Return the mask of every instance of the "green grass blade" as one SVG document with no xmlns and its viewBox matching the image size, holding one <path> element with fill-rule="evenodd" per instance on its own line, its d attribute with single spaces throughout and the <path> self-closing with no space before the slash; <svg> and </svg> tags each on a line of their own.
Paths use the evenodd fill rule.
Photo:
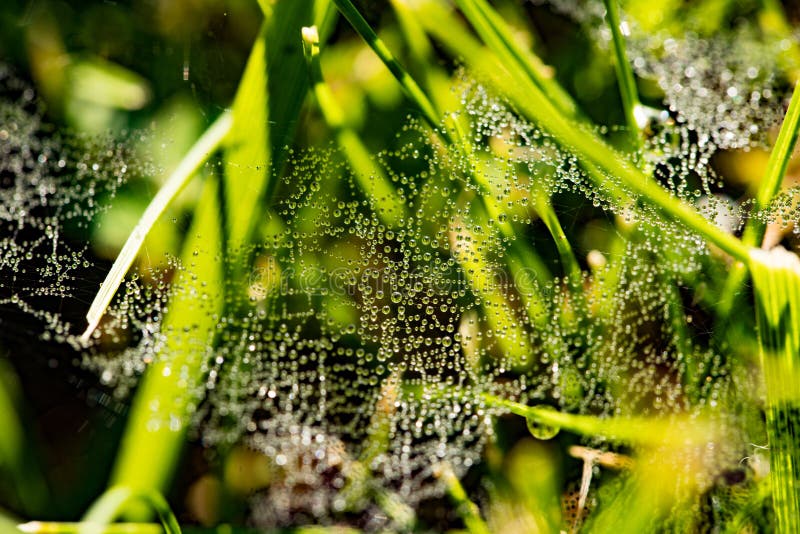
<svg viewBox="0 0 800 534">
<path fill-rule="evenodd" d="M 267 37 L 270 25 L 264 20 L 256 41 L 252 49 L 233 104 L 233 129 L 227 140 L 225 151 L 225 178 L 224 182 L 227 237 L 229 250 L 237 251 L 249 241 L 249 237 L 256 225 L 256 210 L 271 183 L 269 109 L 267 90 Z"/>
<path fill-rule="evenodd" d="M 314 10 L 313 0 L 283 0 L 265 8 L 265 20 L 252 50 L 233 104 L 233 130 L 228 139 L 225 156 L 225 177 L 226 219 L 229 250 L 236 251 L 249 243 L 265 212 L 261 208 L 270 198 L 287 159 L 288 147 L 294 136 L 298 116 L 308 88 L 308 79 L 304 65 L 302 48 L 296 40 L 301 28 L 313 22 Z"/>
<path fill-rule="evenodd" d="M 393 228 L 398 227 L 407 216 L 404 200 L 397 193 L 394 186 L 384 171 L 375 161 L 359 137 L 346 123 L 344 115 L 328 85 L 324 81 L 320 65 L 320 50 L 319 37 L 316 27 L 303 28 L 302 35 L 313 90 L 319 107 L 327 123 L 333 130 L 337 140 L 352 170 L 357 183 L 374 207 L 375 212 L 384 224 Z"/>
<path fill-rule="evenodd" d="M 577 119 L 581 115 L 577 105 L 569 94 L 557 83 L 549 69 L 535 54 L 522 48 L 513 37 L 511 29 L 497 12 L 484 0 L 455 0 L 456 4 L 475 29 L 481 38 L 494 53 L 498 55 L 501 62 L 510 70 L 515 70 L 524 75 L 542 90 L 564 115 Z"/>
<path fill-rule="evenodd" d="M 555 244 L 566 275 L 575 287 L 579 287 L 582 277 L 581 270 L 570 243 L 553 208 L 549 197 L 543 192 L 533 191 L 534 203 L 535 208 L 541 219 L 553 238 Z"/>
<path fill-rule="evenodd" d="M 578 415 L 557 411 L 547 406 L 540 407 L 527 405 L 490 395 L 484 394 L 481 399 L 491 406 L 505 409 L 509 412 L 548 427 L 570 431 L 580 435 L 599 437 L 615 442 L 642 445 L 663 445 L 669 443 L 685 443 L 689 441 L 701 442 L 708 439 L 714 430 L 711 424 L 698 419 L 687 417 L 683 418 L 663 419 L 648 417 L 624 417 L 604 418 L 588 415 Z"/>
<path fill-rule="evenodd" d="M 157 360 L 149 367 L 141 381 L 132 405 L 127 426 L 112 476 L 112 483 L 137 490 L 152 490 L 163 491 L 167 488 L 178 460 L 192 412 L 199 399 L 198 389 L 203 379 L 202 371 L 208 349 L 212 344 L 223 307 L 224 297 L 220 289 L 224 286 L 223 269 L 219 258 L 222 253 L 222 230 L 219 223 L 218 180 L 210 177 L 207 181 L 185 241 L 181 258 L 186 269 L 178 271 L 174 284 L 168 312 L 162 322 L 163 346 Z"/>
<path fill-rule="evenodd" d="M 88 525 L 76 522 L 54 522 L 32 521 L 18 526 L 19 530 L 28 534 L 80 534 Z M 101 534 L 163 534 L 164 530 L 161 524 L 157 523 L 112 523 L 100 528 Z"/>
<path fill-rule="evenodd" d="M 379 57 L 402 86 L 411 100 L 417 105 L 425 119 L 434 130 L 439 129 L 441 120 L 433 105 L 424 92 L 397 60 L 385 44 L 377 35 L 353 4 L 348 0 L 333 0 L 339 10 L 357 32 Z"/>
<path fill-rule="evenodd" d="M 800 124 L 800 83 L 795 85 L 791 100 L 777 139 L 770 156 L 765 174 L 759 187 L 756 200 L 758 209 L 763 209 L 767 207 L 778 192 L 783 182 L 787 167 L 797 141 Z"/>
<path fill-rule="evenodd" d="M 122 514 L 128 504 L 135 502 L 146 503 L 157 515 L 166 534 L 181 534 L 181 529 L 169 505 L 160 493 L 153 491 L 139 491 L 123 486 L 117 486 L 109 489 L 92 505 L 85 515 L 79 534 L 102 534 L 106 527 Z"/>
<path fill-rule="evenodd" d="M 427 30 L 438 39 L 457 56 L 463 57 L 467 65 L 483 76 L 499 91 L 507 96 L 526 117 L 555 139 L 560 145 L 577 156 L 585 164 L 603 173 L 588 172 L 589 176 L 603 189 L 614 183 L 609 177 L 613 177 L 669 218 L 678 221 L 740 261 L 748 261 L 748 248 L 740 240 L 720 229 L 701 215 L 690 205 L 672 195 L 640 170 L 625 156 L 607 144 L 596 132 L 582 124 L 564 116 L 537 86 L 520 76 L 506 70 L 480 47 L 471 42 L 468 36 L 459 35 L 447 21 L 436 17 L 435 4 L 427 0 L 416 0 L 420 10 L 419 20 L 423 22 Z"/>
<path fill-rule="evenodd" d="M 209 180 L 196 211 L 194 220 L 183 249 L 182 260 L 187 269 L 178 275 L 167 315 L 162 324 L 165 343 L 159 358 L 146 373 L 134 400 L 129 421 L 112 479 L 115 484 L 139 490 L 164 490 L 171 480 L 192 414 L 199 398 L 207 351 L 213 344 L 220 315 L 224 312 L 225 300 L 223 292 L 226 282 L 220 257 L 226 241 L 237 256 L 241 246 L 249 242 L 261 212 L 260 207 L 275 185 L 273 179 L 286 157 L 285 143 L 296 122 L 296 116 L 303 101 L 307 81 L 301 57 L 299 66 L 293 63 L 294 54 L 286 54 L 288 43 L 295 43 L 303 18 L 312 16 L 311 0 L 285 0 L 265 7 L 268 15 L 253 49 L 234 103 L 232 133 L 226 139 L 225 194 L 226 206 L 219 206 L 220 191 L 216 180 Z M 266 95 L 272 79 L 286 82 L 285 87 L 275 95 Z M 228 234 L 224 235 L 220 218 L 225 209 Z M 142 469 L 141 458 L 148 458 L 147 469 Z M 302 54 L 301 46 L 297 45 L 295 54 Z M 289 39 L 289 26 L 296 26 Z"/>
<path fill-rule="evenodd" d="M 456 508 L 456 512 L 462 518 L 467 530 L 471 534 L 489 534 L 491 531 L 481 516 L 478 506 L 470 500 L 464 488 L 456 476 L 449 464 L 444 462 L 435 466 L 435 475 L 443 482 L 447 492 Z"/>
<path fill-rule="evenodd" d="M 631 139 L 632 145 L 637 152 L 642 149 L 642 141 L 639 123 L 636 117 L 636 113 L 640 106 L 636 84 L 632 69 L 628 60 L 626 51 L 625 38 L 622 34 L 618 0 L 604 0 L 606 8 L 606 18 L 611 32 L 615 58 L 614 65 L 622 103 L 624 115 Z"/>
<path fill-rule="evenodd" d="M 754 248 L 751 269 L 754 287 L 761 360 L 767 391 L 766 417 L 770 456 L 770 475 L 772 482 L 772 495 L 776 532 L 785 534 L 800 532 L 800 258 L 780 247 L 767 252 Z"/>
<path fill-rule="evenodd" d="M 765 174 L 760 183 L 756 196 L 756 202 L 753 208 L 755 212 L 766 209 L 780 190 L 790 160 L 795 148 L 800 127 L 800 82 L 795 87 L 791 100 L 777 139 L 769 158 Z M 747 278 L 747 266 L 741 261 L 734 264 L 727 278 L 718 310 L 723 317 L 727 317 L 733 308 L 742 285 Z M 752 218 L 747 221 L 742 238 L 743 243 L 748 246 L 758 246 L 764 234 L 765 224 L 760 219 Z"/>
<path fill-rule="evenodd" d="M 230 113 L 224 112 L 197 141 L 157 193 L 146 209 L 122 248 L 91 305 L 87 315 L 88 326 L 81 338 L 87 340 L 94 331 L 136 257 L 148 233 L 167 207 L 207 160 L 219 147 L 231 130 L 232 120 Z"/>
</svg>

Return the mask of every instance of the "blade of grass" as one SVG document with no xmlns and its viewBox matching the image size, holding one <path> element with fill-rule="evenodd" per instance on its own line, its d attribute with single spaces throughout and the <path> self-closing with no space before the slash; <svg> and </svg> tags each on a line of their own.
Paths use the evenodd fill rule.
<svg viewBox="0 0 800 534">
<path fill-rule="evenodd" d="M 303 44 L 314 94 L 327 124 L 331 127 L 360 187 L 375 208 L 375 212 L 385 225 L 393 228 L 398 227 L 407 216 L 404 200 L 397 194 L 394 186 L 380 166 L 375 162 L 357 134 L 347 126 L 344 115 L 328 85 L 324 81 L 320 65 L 320 48 L 317 27 L 302 29 Z"/>
<path fill-rule="evenodd" d="M 272 186 L 271 173 L 271 145 L 270 140 L 267 59 L 267 40 L 270 24 L 265 19 L 252 49 L 235 97 L 232 111 L 234 128 L 227 140 L 225 151 L 225 173 L 224 186 L 227 245 L 228 251 L 238 257 L 234 264 L 239 268 L 241 263 L 241 248 L 249 242 L 249 238 L 257 224 L 256 207 L 260 205 L 262 198 Z"/>
<path fill-rule="evenodd" d="M 88 527 L 84 523 L 68 522 L 50 522 L 32 521 L 27 523 L 22 524 L 17 527 L 20 531 L 30 534 L 80 534 L 82 529 Z M 161 525 L 157 523 L 111 523 L 101 529 L 102 534 L 163 534 L 164 530 Z"/>
<path fill-rule="evenodd" d="M 224 285 L 222 267 L 219 257 L 222 253 L 222 230 L 219 223 L 218 180 L 210 177 L 206 183 L 185 241 L 181 258 L 185 268 L 179 271 L 174 282 L 169 308 L 161 327 L 164 343 L 157 358 L 150 366 L 143 377 L 133 401 L 128 421 L 112 476 L 112 483 L 137 490 L 153 490 L 164 491 L 170 481 L 178 460 L 192 412 L 199 399 L 198 388 L 203 379 L 202 373 L 208 348 L 213 345 L 213 340 L 223 308 L 224 296 L 221 290 Z"/>
<path fill-rule="evenodd" d="M 434 130 L 439 130 L 441 121 L 434 107 L 424 92 L 397 60 L 385 44 L 377 35 L 353 4 L 348 0 L 332 0 L 339 10 L 357 32 L 381 59 L 401 85 L 411 99 L 419 108 L 424 118 Z"/>
<path fill-rule="evenodd" d="M 224 112 L 197 141 L 163 185 L 146 209 L 122 248 L 91 305 L 86 317 L 88 322 L 87 328 L 81 337 L 85 342 L 93 333 L 136 257 L 147 235 L 166 208 L 175 198 L 212 154 L 218 149 L 230 132 L 233 121 L 230 113 Z"/>
<path fill-rule="evenodd" d="M 552 206 L 550 199 L 546 193 L 534 191 L 532 194 L 534 198 L 534 205 L 537 212 L 553 238 L 562 264 L 564 268 L 565 273 L 573 287 L 579 287 L 582 279 L 581 270 L 568 239 Z"/>
<path fill-rule="evenodd" d="M 735 258 L 745 262 L 748 260 L 748 248 L 736 238 L 717 227 L 698 213 L 694 208 L 671 194 L 640 170 L 624 155 L 612 148 L 590 128 L 563 115 L 536 85 L 507 71 L 478 48 L 469 46 L 469 39 L 453 34 L 453 28 L 440 19 L 435 18 L 430 10 L 425 10 L 419 18 L 429 32 L 439 39 L 457 55 L 463 58 L 470 67 L 490 81 L 495 88 L 510 99 L 526 117 L 557 141 L 563 148 L 576 155 L 580 160 L 597 168 L 603 173 L 588 172 L 589 176 L 602 188 L 615 187 L 613 178 L 670 219 L 678 221 Z M 424 0 L 415 0 L 418 6 L 428 7 L 432 4 Z"/>
<path fill-rule="evenodd" d="M 20 417 L 18 409 L 20 398 L 18 386 L 10 366 L 0 357 L 0 474 L 4 475 L 0 487 L 3 496 L 14 500 L 26 513 L 33 514 L 43 513 L 48 490 L 41 468 L 34 458 L 23 421 Z"/>
<path fill-rule="evenodd" d="M 498 13 L 484 0 L 455 0 L 455 2 L 489 48 L 498 54 L 500 61 L 510 69 L 517 69 L 542 90 L 564 115 L 577 119 L 583 116 L 573 99 L 554 79 L 547 66 L 534 54 L 522 48 L 513 37 L 511 29 Z"/>
<path fill-rule="evenodd" d="M 795 85 L 794 91 L 777 139 L 769 158 L 765 174 L 760 183 L 752 210 L 758 212 L 767 208 L 780 189 L 790 160 L 795 148 L 800 127 L 800 83 Z M 742 285 L 747 280 L 747 267 L 744 262 L 739 261 L 733 265 L 723 288 L 722 298 L 718 310 L 723 317 L 727 317 L 734 307 L 735 302 Z M 765 223 L 756 217 L 751 217 L 746 224 L 742 239 L 743 243 L 748 246 L 757 246 L 764 236 Z"/>
<path fill-rule="evenodd" d="M 457 109 L 459 104 L 456 92 L 452 91 L 452 81 L 448 73 L 438 64 L 432 43 L 422 27 L 417 21 L 406 0 L 390 0 L 406 43 L 409 48 L 409 60 L 413 71 L 417 72 L 422 86 L 433 102 L 435 107 L 440 114 L 447 110 Z M 459 119 L 466 123 L 466 118 L 463 117 Z"/>
<path fill-rule="evenodd" d="M 434 471 L 436 476 L 443 482 L 447 492 L 456 508 L 456 512 L 462 519 L 467 530 L 471 534 L 489 534 L 491 531 L 481 516 L 478 506 L 470 500 L 464 488 L 448 463 L 443 462 L 434 467 Z"/>
<path fill-rule="evenodd" d="M 800 258 L 780 247 L 767 252 L 754 248 L 751 269 L 754 288 L 761 361 L 767 388 L 767 402 L 766 411 L 770 458 L 770 475 L 772 482 L 772 495 L 776 532 L 787 533 L 800 532 Z"/>
<path fill-rule="evenodd" d="M 295 42 L 303 18 L 312 14 L 310 0 L 283 0 L 274 4 L 264 4 L 266 19 L 252 52 L 234 103 L 232 133 L 226 140 L 225 194 L 221 195 L 216 180 L 210 180 L 198 206 L 181 257 L 188 270 L 179 272 L 169 310 L 162 324 L 164 345 L 158 359 L 147 372 L 137 392 L 112 479 L 115 484 L 137 490 L 163 490 L 171 480 L 192 414 L 199 399 L 208 348 L 213 346 L 219 319 L 225 308 L 225 288 L 227 281 L 220 256 L 227 241 L 229 251 L 234 254 L 236 270 L 246 265 L 240 247 L 250 241 L 258 219 L 259 207 L 274 188 L 274 179 L 285 161 L 287 136 L 291 133 L 306 91 L 297 89 L 307 82 L 303 67 L 292 63 L 293 54 L 285 54 L 287 43 Z M 273 95 L 267 95 L 268 86 L 284 88 Z M 227 240 L 220 219 L 224 212 L 227 225 Z M 142 468 L 141 458 L 149 458 L 147 470 Z M 226 205 L 219 206 L 220 195 L 226 200 Z"/>
<path fill-rule="evenodd" d="M 612 34 L 612 39 L 615 56 L 614 65 L 625 117 L 631 141 L 631 145 L 637 153 L 641 151 L 643 143 L 640 133 L 640 125 L 636 115 L 640 105 L 636 83 L 630 63 L 628 62 L 625 43 L 625 38 L 622 33 L 619 12 L 618 0 L 604 0 L 606 8 L 606 18 Z"/>
<path fill-rule="evenodd" d="M 713 425 L 700 419 L 688 417 L 668 419 L 661 419 L 649 417 L 624 417 L 604 418 L 588 415 L 578 415 L 557 411 L 547 406 L 530 406 L 484 393 L 480 398 L 488 405 L 504 409 L 511 413 L 532 420 L 541 425 L 570 431 L 580 435 L 599 437 L 616 442 L 643 445 L 662 445 L 670 443 L 704 442 L 713 432 Z"/>
<path fill-rule="evenodd" d="M 248 245 L 265 212 L 259 208 L 271 197 L 288 155 L 288 147 L 294 135 L 298 116 L 308 88 L 308 78 L 304 64 L 302 47 L 297 43 L 297 37 L 302 27 L 312 23 L 314 0 L 281 0 L 265 8 L 265 20 L 249 59 L 233 105 L 234 129 L 228 140 L 225 157 L 225 184 L 228 248 L 238 256 L 242 245 Z"/>
<path fill-rule="evenodd" d="M 168 503 L 160 493 L 153 491 L 144 491 L 122 486 L 117 486 L 108 489 L 90 508 L 85 515 L 79 533 L 84 534 L 101 534 L 107 525 L 111 524 L 125 509 L 126 505 L 132 502 L 144 502 L 155 511 L 166 534 L 181 534 L 181 529 Z"/>
</svg>

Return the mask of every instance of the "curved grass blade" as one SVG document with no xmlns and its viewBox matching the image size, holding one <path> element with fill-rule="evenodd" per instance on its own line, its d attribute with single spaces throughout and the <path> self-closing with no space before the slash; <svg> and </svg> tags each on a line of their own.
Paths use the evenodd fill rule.
<svg viewBox="0 0 800 534">
<path fill-rule="evenodd" d="M 723 231 L 701 215 L 690 205 L 674 196 L 641 171 L 627 157 L 610 146 L 589 127 L 562 114 L 536 84 L 515 73 L 515 69 L 507 70 L 483 50 L 470 42 L 469 38 L 455 34 L 452 26 L 440 17 L 436 17 L 436 5 L 429 0 L 413 0 L 420 11 L 419 19 L 430 33 L 436 37 L 457 56 L 462 57 L 468 66 L 486 78 L 499 91 L 510 99 L 518 108 L 521 113 L 555 139 L 562 147 L 576 155 L 584 163 L 603 172 L 589 172 L 589 177 L 604 189 L 617 188 L 611 177 L 669 218 L 678 221 L 735 258 L 744 262 L 748 261 L 748 247 L 735 237 Z"/>
<path fill-rule="evenodd" d="M 146 209 L 122 248 L 91 305 L 86 317 L 88 322 L 87 328 L 81 337 L 86 342 L 97 326 L 136 257 L 147 235 L 166 208 L 191 179 L 198 170 L 219 147 L 230 131 L 233 123 L 231 114 L 225 111 L 197 141 L 163 185 Z"/>
<path fill-rule="evenodd" d="M 232 111 L 232 134 L 226 138 L 225 184 L 210 179 L 196 210 L 195 217 L 181 254 L 186 270 L 179 272 L 167 315 L 162 324 L 164 342 L 159 359 L 149 368 L 137 392 L 112 479 L 114 484 L 139 490 L 164 490 L 172 477 L 192 414 L 200 398 L 209 348 L 213 346 L 221 315 L 225 309 L 228 280 L 220 256 L 226 252 L 232 252 L 237 270 L 246 264 L 242 246 L 249 243 L 259 218 L 261 205 L 274 188 L 274 179 L 286 158 L 285 139 L 292 131 L 306 91 L 296 89 L 307 82 L 302 63 L 298 66 L 290 54 L 284 58 L 285 43 L 295 42 L 303 18 L 312 15 L 311 0 L 283 0 L 274 4 L 264 4 L 266 19 L 249 59 Z M 268 95 L 266 90 L 282 86 L 281 92 Z M 140 458 L 148 458 L 149 464 L 144 470 Z M 283 77 L 287 77 L 285 87 L 278 83 Z M 219 200 L 222 195 L 227 203 L 221 206 Z M 224 229 L 221 220 L 229 222 Z"/>
<path fill-rule="evenodd" d="M 134 398 L 128 421 L 112 476 L 112 483 L 137 490 L 153 490 L 164 491 L 170 481 L 179 457 L 193 409 L 200 398 L 199 386 L 203 379 L 202 371 L 208 350 L 212 346 L 219 318 L 224 307 L 224 281 L 223 268 L 219 258 L 223 251 L 222 230 L 219 223 L 218 180 L 213 178 L 207 181 L 185 241 L 181 258 L 185 268 L 179 271 L 174 283 L 168 312 L 163 320 L 161 329 L 164 340 L 158 359 L 148 368 Z"/>
<path fill-rule="evenodd" d="M 134 502 L 142 502 L 147 504 L 157 515 L 166 534 L 181 534 L 181 529 L 168 503 L 159 492 L 136 490 L 123 486 L 117 486 L 108 489 L 91 507 L 84 516 L 79 534 L 101 534 L 107 526 L 123 513 L 127 504 Z"/>
<path fill-rule="evenodd" d="M 800 127 L 800 82 L 795 87 L 790 103 L 774 147 L 770 154 L 765 174 L 760 183 L 753 208 L 754 213 L 766 209 L 780 190 L 790 160 L 795 148 Z M 747 277 L 747 267 L 744 262 L 739 261 L 733 266 L 724 286 L 721 300 L 718 310 L 723 317 L 727 317 L 733 308 L 738 294 Z M 763 237 L 765 229 L 763 221 L 753 217 L 748 220 L 742 238 L 745 245 L 750 246 L 757 246 Z"/>
<path fill-rule="evenodd" d="M 29 534 L 81 534 L 81 530 L 86 528 L 88 525 L 77 522 L 51 522 L 31 521 L 17 526 L 20 531 Z M 112 523 L 101 528 L 101 534 L 163 534 L 164 530 L 160 523 Z"/>
<path fill-rule="evenodd" d="M 332 0 L 342 14 L 379 57 L 392 73 L 412 100 L 418 106 L 424 117 L 431 127 L 436 131 L 440 126 L 441 120 L 432 103 L 416 82 L 400 64 L 385 44 L 377 35 L 353 4 L 348 0 Z"/>
<path fill-rule="evenodd" d="M 570 95 L 557 83 L 549 69 L 536 55 L 522 48 L 513 37 L 511 29 L 497 12 L 484 0 L 456 0 L 456 4 L 475 29 L 481 38 L 494 53 L 498 54 L 500 60 L 503 65 L 507 65 L 509 70 L 514 70 L 524 75 L 533 83 L 538 86 L 559 109 L 562 114 L 579 120 L 582 115 L 577 105 Z"/>
</svg>

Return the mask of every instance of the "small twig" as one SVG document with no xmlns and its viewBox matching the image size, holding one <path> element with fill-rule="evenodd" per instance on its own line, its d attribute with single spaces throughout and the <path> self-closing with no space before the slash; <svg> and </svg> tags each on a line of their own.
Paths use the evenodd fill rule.
<svg viewBox="0 0 800 534">
<path fill-rule="evenodd" d="M 588 496 L 593 472 L 594 465 L 599 465 L 610 468 L 617 469 L 630 469 L 633 465 L 633 460 L 626 456 L 612 452 L 589 448 L 581 446 L 571 446 L 568 450 L 569 454 L 574 457 L 583 460 L 583 466 L 578 505 L 574 522 L 572 526 L 572 532 L 578 532 L 581 524 L 581 520 Z"/>
</svg>

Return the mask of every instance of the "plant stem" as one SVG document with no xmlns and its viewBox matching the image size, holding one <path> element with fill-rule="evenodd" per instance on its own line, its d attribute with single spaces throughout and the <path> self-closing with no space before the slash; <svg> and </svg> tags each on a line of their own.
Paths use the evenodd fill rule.
<svg viewBox="0 0 800 534">
<path fill-rule="evenodd" d="M 785 534 L 800 532 L 800 258 L 780 247 L 769 251 L 754 249 L 750 270 L 753 280 L 761 359 L 767 390 L 766 415 L 770 454 L 770 474 L 772 481 L 773 503 L 776 531 Z"/>
</svg>

